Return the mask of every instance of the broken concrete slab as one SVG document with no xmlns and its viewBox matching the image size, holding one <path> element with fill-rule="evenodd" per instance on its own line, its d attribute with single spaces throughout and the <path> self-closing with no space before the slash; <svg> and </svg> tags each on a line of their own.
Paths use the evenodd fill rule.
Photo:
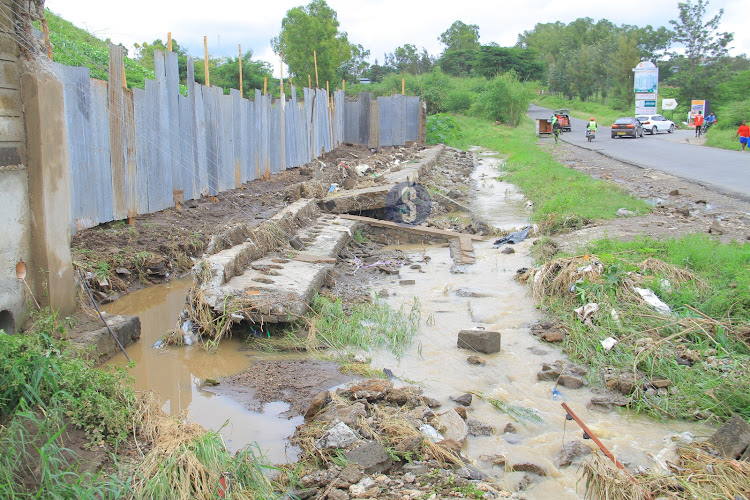
<svg viewBox="0 0 750 500">
<path fill-rule="evenodd" d="M 79 333 L 71 341 L 84 349 L 94 345 L 94 355 L 97 362 L 104 362 L 122 351 L 117 344 L 107 328 L 100 321 L 101 327 L 97 329 Z M 103 313 L 104 318 L 112 331 L 118 339 L 122 346 L 126 347 L 139 339 L 141 334 L 141 326 L 139 317 L 135 316 L 125 316 Z"/>
<path fill-rule="evenodd" d="M 470 349 L 479 352 L 489 354 L 501 351 L 501 336 L 500 332 L 484 330 L 461 330 L 458 335 L 457 345 L 459 348 Z"/>
<path fill-rule="evenodd" d="M 379 473 L 383 473 L 389 470 L 393 464 L 393 461 L 383 445 L 375 441 L 364 441 L 344 455 L 347 461 L 359 466 L 363 469 L 364 473 L 369 475 Z"/>
<path fill-rule="evenodd" d="M 718 452 L 727 458 L 734 459 L 740 459 L 750 446 L 750 424 L 740 414 L 734 414 L 730 419 L 709 438 L 708 442 L 715 447 Z"/>
<path fill-rule="evenodd" d="M 385 181 L 382 185 L 359 189 L 349 190 L 332 193 L 318 202 L 320 209 L 329 213 L 340 214 L 358 212 L 362 210 L 371 210 L 385 208 L 387 194 L 393 186 L 401 182 L 409 181 L 417 182 L 420 177 L 435 165 L 444 148 L 442 145 L 428 147 L 419 153 L 420 157 L 416 162 L 404 165 L 397 171 L 384 174 Z"/>
</svg>

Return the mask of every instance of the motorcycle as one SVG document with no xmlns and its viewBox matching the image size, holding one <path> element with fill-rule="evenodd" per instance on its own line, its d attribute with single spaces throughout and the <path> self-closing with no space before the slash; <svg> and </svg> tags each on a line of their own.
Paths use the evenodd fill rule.
<svg viewBox="0 0 750 500">
<path fill-rule="evenodd" d="M 588 142 L 591 142 L 595 137 L 595 130 L 586 130 L 586 135 Z"/>
</svg>

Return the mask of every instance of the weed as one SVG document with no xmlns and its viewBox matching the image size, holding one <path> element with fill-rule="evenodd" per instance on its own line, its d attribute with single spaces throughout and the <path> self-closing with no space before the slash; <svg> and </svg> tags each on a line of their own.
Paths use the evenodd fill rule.
<svg viewBox="0 0 750 500">
<path fill-rule="evenodd" d="M 112 274 L 111 266 L 108 261 L 102 260 L 98 260 L 94 265 L 94 274 L 97 279 L 101 282 L 102 281 L 109 280 Z"/>
<path fill-rule="evenodd" d="M 369 238 L 363 233 L 361 229 L 357 229 L 354 233 L 353 238 L 356 242 L 361 243 L 365 243 L 369 241 Z"/>
</svg>

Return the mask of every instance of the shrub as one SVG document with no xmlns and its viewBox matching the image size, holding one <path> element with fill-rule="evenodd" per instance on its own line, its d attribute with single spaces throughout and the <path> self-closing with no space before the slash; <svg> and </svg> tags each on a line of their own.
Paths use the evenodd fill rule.
<svg viewBox="0 0 750 500">
<path fill-rule="evenodd" d="M 428 144 L 434 144 L 443 143 L 447 144 L 456 141 L 460 136 L 460 128 L 456 121 L 452 116 L 445 114 L 437 114 L 428 117 L 426 125 L 426 139 Z"/>
<path fill-rule="evenodd" d="M 485 92 L 478 96 L 475 105 L 477 112 L 482 116 L 488 119 L 502 122 L 513 127 L 517 126 L 527 110 L 533 94 L 529 87 L 520 81 L 514 72 L 508 72 L 493 79 L 486 87 Z"/>
</svg>

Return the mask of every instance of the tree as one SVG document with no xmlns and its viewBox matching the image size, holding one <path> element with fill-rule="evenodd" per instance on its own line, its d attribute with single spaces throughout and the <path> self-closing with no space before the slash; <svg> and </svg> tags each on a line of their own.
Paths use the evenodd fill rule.
<svg viewBox="0 0 750 500">
<path fill-rule="evenodd" d="M 409 73 L 415 75 L 429 73 L 432 69 L 435 63 L 434 59 L 423 47 L 421 54 L 415 45 L 411 44 L 406 44 L 395 49 L 393 53 L 385 54 L 385 65 L 394 68 L 395 72 L 402 73 Z"/>
<path fill-rule="evenodd" d="M 370 56 L 370 51 L 365 49 L 361 44 L 351 46 L 351 58 L 347 61 L 343 63 L 339 70 L 339 74 L 340 78 L 349 81 L 356 81 L 368 70 L 370 66 L 366 59 Z"/>
<path fill-rule="evenodd" d="M 275 54 L 282 54 L 293 78 L 300 84 L 306 84 L 308 74 L 315 78 L 315 70 L 313 52 L 316 51 L 319 82 L 338 81 L 338 71 L 343 63 L 350 60 L 352 55 L 352 44 L 349 43 L 346 32 L 340 32 L 336 12 L 328 6 L 325 0 L 314 0 L 305 7 L 296 7 L 289 10 L 283 20 L 280 35 L 270 40 Z"/>
<path fill-rule="evenodd" d="M 479 47 L 479 25 L 468 25 L 459 20 L 457 20 L 444 32 L 437 39 L 446 46 L 445 52 L 456 50 L 477 50 Z"/>
<path fill-rule="evenodd" d="M 272 68 L 270 64 L 264 61 L 256 60 L 252 60 L 252 51 L 248 50 L 242 56 L 243 92 L 244 96 L 249 96 L 256 89 L 262 89 L 266 75 L 270 79 L 272 75 Z M 226 95 L 231 88 L 239 89 L 239 57 L 219 59 L 214 61 L 214 68 L 211 70 L 210 79 L 212 86 L 219 86 L 223 88 Z M 196 67 L 201 66 L 196 73 L 196 80 L 203 80 L 202 61 L 196 61 Z M 272 89 L 278 88 L 278 85 L 272 85 Z M 211 69 L 211 61 L 209 61 L 209 66 Z"/>
<path fill-rule="evenodd" d="M 154 70 L 154 51 L 159 50 L 165 53 L 167 52 L 167 45 L 160 38 L 151 43 L 145 42 L 141 44 L 135 43 L 135 60 L 139 61 L 141 65 L 149 69 Z M 172 41 L 172 51 L 178 55 L 178 64 L 180 75 L 180 81 L 184 83 L 186 80 L 187 50 L 180 46 L 174 38 Z"/>
<path fill-rule="evenodd" d="M 708 0 L 696 0 L 695 4 L 689 0 L 678 4 L 679 12 L 678 19 L 669 21 L 674 29 L 674 41 L 684 47 L 686 54 L 671 53 L 672 56 L 677 58 L 678 78 L 681 84 L 681 97 L 685 100 L 701 98 L 706 99 L 711 98 L 714 94 L 716 86 L 722 79 L 724 75 L 721 67 L 716 63 L 728 55 L 728 45 L 733 41 L 733 34 L 726 32 L 718 32 L 720 22 L 724 11 L 720 8 L 718 14 L 704 22 L 708 5 Z"/>
</svg>

